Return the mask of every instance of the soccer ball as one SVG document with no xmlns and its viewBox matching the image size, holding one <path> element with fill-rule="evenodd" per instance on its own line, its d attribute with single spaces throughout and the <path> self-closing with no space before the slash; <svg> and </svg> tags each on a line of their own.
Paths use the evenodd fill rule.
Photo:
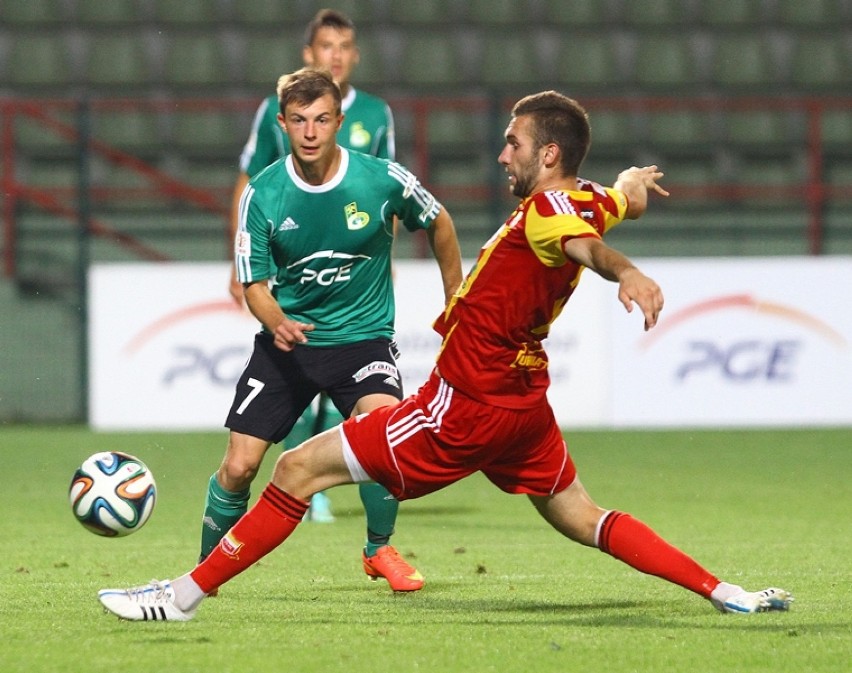
<svg viewBox="0 0 852 673">
<path fill-rule="evenodd" d="M 131 455 L 119 452 L 101 452 L 90 456 L 75 472 L 69 488 L 69 499 L 73 514 L 80 523 L 91 532 L 102 536 L 113 537 L 126 536 L 136 531 L 146 523 L 152 513 L 156 500 L 156 485 L 152 474 L 142 461 Z"/>
</svg>

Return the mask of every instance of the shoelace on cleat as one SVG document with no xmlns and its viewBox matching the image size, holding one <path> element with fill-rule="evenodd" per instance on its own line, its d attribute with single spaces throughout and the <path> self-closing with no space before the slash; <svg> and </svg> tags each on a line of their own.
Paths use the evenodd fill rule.
<svg viewBox="0 0 852 673">
<path fill-rule="evenodd" d="M 160 600 L 165 596 L 167 588 L 165 584 L 156 580 L 152 580 L 149 585 L 127 589 L 128 596 L 138 603 L 143 603 Z"/>
</svg>

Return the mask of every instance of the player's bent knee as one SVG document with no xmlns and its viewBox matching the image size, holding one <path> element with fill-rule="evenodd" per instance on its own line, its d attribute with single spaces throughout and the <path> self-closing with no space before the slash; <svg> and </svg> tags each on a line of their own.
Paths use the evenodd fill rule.
<svg viewBox="0 0 852 673">
<path fill-rule="evenodd" d="M 222 487 L 230 491 L 239 491 L 249 487 L 258 472 L 259 465 L 254 463 L 242 460 L 226 460 L 220 468 L 218 475 L 218 479 Z"/>
</svg>

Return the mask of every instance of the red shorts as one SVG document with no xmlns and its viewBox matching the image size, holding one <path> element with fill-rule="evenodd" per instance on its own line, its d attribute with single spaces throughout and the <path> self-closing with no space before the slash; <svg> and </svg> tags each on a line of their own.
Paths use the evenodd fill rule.
<svg viewBox="0 0 852 673">
<path fill-rule="evenodd" d="M 438 490 L 479 471 L 505 492 L 545 496 L 564 490 L 575 480 L 576 471 L 552 411 L 547 403 L 532 409 L 515 410 L 492 406 L 469 398 L 434 373 L 417 393 L 401 402 L 346 421 L 342 426 L 344 439 L 363 469 L 372 479 L 386 487 L 399 500 L 416 498 Z"/>
</svg>

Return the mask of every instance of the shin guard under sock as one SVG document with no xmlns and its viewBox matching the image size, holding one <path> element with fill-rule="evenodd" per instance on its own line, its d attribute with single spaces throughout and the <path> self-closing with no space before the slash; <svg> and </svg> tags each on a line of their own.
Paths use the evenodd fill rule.
<svg viewBox="0 0 852 673">
<path fill-rule="evenodd" d="M 202 525 L 200 560 L 204 559 L 219 542 L 228 530 L 247 512 L 250 495 L 249 489 L 236 492 L 226 490 L 219 484 L 215 473 L 209 480 Z"/>
<path fill-rule="evenodd" d="M 205 593 L 209 593 L 250 566 L 284 541 L 302 520 L 309 503 L 299 500 L 270 483 L 264 490 L 255 505 L 233 527 L 222 539 L 218 546 L 189 574 Z"/>
<path fill-rule="evenodd" d="M 610 511 L 603 516 L 598 528 L 596 543 L 600 550 L 642 572 L 660 577 L 708 598 L 713 589 L 719 584 L 719 580 L 686 554 L 664 540 L 645 524 L 622 512 Z"/>
<path fill-rule="evenodd" d="M 365 510 L 367 527 L 367 539 L 365 551 L 367 557 L 371 557 L 382 547 L 387 545 L 393 533 L 399 507 L 399 503 L 382 485 L 372 482 L 359 483 L 359 494 Z"/>
</svg>

